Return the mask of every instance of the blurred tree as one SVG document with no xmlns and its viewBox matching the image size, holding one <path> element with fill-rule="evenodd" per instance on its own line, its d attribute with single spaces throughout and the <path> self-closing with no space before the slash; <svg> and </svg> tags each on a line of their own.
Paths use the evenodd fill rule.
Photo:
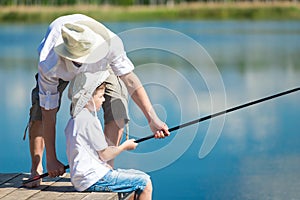
<svg viewBox="0 0 300 200">
<path fill-rule="evenodd" d="M 300 1 L 298 0 L 0 0 L 0 6 L 3 5 L 57 5 L 65 5 L 86 4 L 104 5 L 102 4 L 120 5 L 165 5 L 171 5 L 183 3 L 188 2 L 276 2 L 274 1 L 286 2 L 291 1 L 297 3 Z"/>
</svg>

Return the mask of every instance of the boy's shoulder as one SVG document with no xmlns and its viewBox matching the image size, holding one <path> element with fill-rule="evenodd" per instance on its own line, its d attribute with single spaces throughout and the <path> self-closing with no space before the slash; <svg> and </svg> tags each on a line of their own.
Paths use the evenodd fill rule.
<svg viewBox="0 0 300 200">
<path fill-rule="evenodd" d="M 73 117 L 74 123 L 78 126 L 84 127 L 88 126 L 95 125 L 101 124 L 99 119 L 98 118 L 94 116 L 95 115 L 88 110 L 89 109 L 84 108 L 74 119 Z M 102 128 L 101 126 L 100 130 Z"/>
<path fill-rule="evenodd" d="M 90 113 L 91 112 L 87 110 L 89 109 L 83 108 L 78 114 L 74 119 L 73 117 L 74 121 L 90 121 L 94 116 Z"/>
</svg>

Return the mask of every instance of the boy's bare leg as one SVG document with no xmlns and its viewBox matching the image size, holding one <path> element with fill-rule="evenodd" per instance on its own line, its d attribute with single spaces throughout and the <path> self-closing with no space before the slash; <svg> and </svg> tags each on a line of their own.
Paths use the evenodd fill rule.
<svg viewBox="0 0 300 200">
<path fill-rule="evenodd" d="M 106 124 L 105 125 L 104 129 L 104 133 L 106 137 L 107 142 L 109 146 L 119 146 L 123 134 L 124 128 L 125 122 L 124 124 L 124 119 L 119 119 L 121 120 L 111 121 Z M 114 160 L 107 161 L 109 162 L 107 163 L 112 167 L 114 167 Z"/>
<path fill-rule="evenodd" d="M 153 190 L 152 186 L 152 182 L 150 181 L 149 181 L 144 189 L 140 195 L 139 195 L 137 199 L 140 200 L 151 200 L 152 198 L 152 190 Z"/>
<path fill-rule="evenodd" d="M 29 143 L 30 147 L 31 163 L 31 177 L 42 174 L 43 173 L 42 158 L 45 145 L 44 144 L 44 140 L 42 136 L 42 121 L 31 121 L 29 125 Z M 27 187 L 37 187 L 41 184 L 41 179 L 39 179 L 39 180 L 31 182 L 25 185 Z"/>
</svg>

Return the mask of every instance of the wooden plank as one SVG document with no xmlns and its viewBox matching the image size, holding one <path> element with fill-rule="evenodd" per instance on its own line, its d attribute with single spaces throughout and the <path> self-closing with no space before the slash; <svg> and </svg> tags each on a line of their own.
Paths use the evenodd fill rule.
<svg viewBox="0 0 300 200">
<path fill-rule="evenodd" d="M 43 191 L 47 191 L 64 192 L 74 192 L 76 191 L 72 184 L 71 183 L 69 176 L 69 174 L 67 174 L 67 175 L 63 177 L 53 184 L 49 185 L 50 186 L 44 189 L 43 190 Z"/>
<path fill-rule="evenodd" d="M 98 200 L 126 200 L 133 199 L 134 193 L 135 192 L 123 194 L 119 193 L 102 192 L 91 192 L 93 193 L 89 193 L 85 198 L 82 199 L 85 200 L 95 199 Z"/>
<path fill-rule="evenodd" d="M 97 192 L 91 192 L 93 193 L 89 193 L 85 198 L 82 199 L 85 200 L 118 200 L 118 195 L 117 193 L 113 193 Z"/>
<path fill-rule="evenodd" d="M 50 187 L 48 186 L 52 184 L 56 181 L 60 179 L 60 177 L 52 179 L 49 181 L 43 182 L 40 187 L 30 189 L 28 188 L 24 188 L 22 184 L 22 182 L 25 177 L 27 178 L 30 176 L 27 174 L 21 174 L 15 178 L 10 180 L 5 183 L 5 184 L 10 187 L 5 188 L 5 192 L 3 192 L 4 196 L 1 196 L 7 200 L 16 200 L 14 199 L 23 200 L 30 199 L 34 194 L 38 193 L 45 188 Z"/>
<path fill-rule="evenodd" d="M 16 200 L 16 199 L 20 200 L 24 200 L 28 199 L 33 195 L 38 192 L 39 192 L 39 189 L 33 189 L 21 188 L 17 188 L 19 189 L 15 190 L 4 197 L 5 200 Z"/>
<path fill-rule="evenodd" d="M 0 185 L 0 198 L 2 198 L 13 192 L 18 189 L 18 188 L 22 186 L 22 179 L 27 176 L 29 176 L 24 174 L 20 174 L 18 175 L 13 178 L 6 181 Z"/>
<path fill-rule="evenodd" d="M 61 193 L 57 199 L 58 200 L 80 200 L 84 198 L 88 195 L 88 193 L 80 192 L 63 192 L 65 193 Z"/>
<path fill-rule="evenodd" d="M 45 189 L 43 192 L 54 192 L 55 197 L 56 195 L 55 199 L 67 200 L 68 199 L 72 200 L 81 199 L 95 199 L 116 200 L 111 197 L 117 197 L 117 193 L 95 193 L 94 195 L 88 196 L 93 193 L 81 192 L 77 192 L 71 183 L 69 174 L 66 175 L 66 176 L 50 186 L 46 188 Z M 117 200 L 119 199 L 117 198 L 115 199 Z"/>
<path fill-rule="evenodd" d="M 1 186 L 1 185 L 9 180 L 14 178 L 18 176 L 19 175 L 21 174 L 19 173 L 8 173 L 6 174 L 0 174 L 0 188 Z"/>
<path fill-rule="evenodd" d="M 29 200 L 41 200 L 41 199 L 45 200 L 50 199 L 48 200 L 52 199 L 56 199 L 62 194 L 58 192 L 46 191 L 40 191 L 29 198 L 31 199 Z"/>
<path fill-rule="evenodd" d="M 44 178 L 42 183 L 40 187 L 30 189 L 22 187 L 22 181 L 28 178 L 29 174 L 12 174 L 0 174 L 0 179 L 1 183 L 0 188 L 0 199 L 9 200 L 16 200 L 14 199 L 22 200 L 37 200 L 41 199 L 48 200 L 52 199 L 63 200 L 78 200 L 82 199 L 87 200 L 91 199 L 100 200 L 128 200 L 133 193 L 129 194 L 129 196 L 125 196 L 117 193 L 113 193 L 93 192 L 77 192 L 72 185 L 70 181 L 70 175 L 66 173 L 63 177 L 51 178 L 48 177 Z"/>
</svg>

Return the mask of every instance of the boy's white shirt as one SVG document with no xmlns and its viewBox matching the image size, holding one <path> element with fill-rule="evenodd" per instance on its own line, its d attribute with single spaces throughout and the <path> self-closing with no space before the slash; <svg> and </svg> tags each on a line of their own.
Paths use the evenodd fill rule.
<svg viewBox="0 0 300 200">
<path fill-rule="evenodd" d="M 84 108 L 75 118 L 71 118 L 68 123 L 65 130 L 67 149 L 66 149 L 70 170 L 71 181 L 76 190 L 83 191 L 87 189 L 96 182 L 104 176 L 111 169 L 106 166 L 106 163 L 99 159 L 97 151 L 100 151 L 104 149 L 108 146 L 103 133 L 102 127 L 98 118 L 95 117 L 88 109 Z"/>
</svg>

